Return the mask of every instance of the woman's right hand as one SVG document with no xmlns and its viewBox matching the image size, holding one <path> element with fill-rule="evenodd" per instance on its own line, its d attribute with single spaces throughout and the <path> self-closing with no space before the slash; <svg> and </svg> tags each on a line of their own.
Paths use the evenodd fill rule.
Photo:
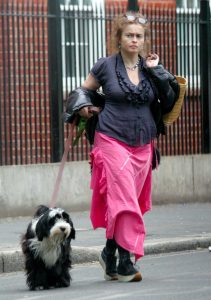
<svg viewBox="0 0 211 300">
<path fill-rule="evenodd" d="M 88 119 L 94 115 L 92 114 L 98 114 L 101 110 L 101 108 L 93 106 L 86 106 L 79 110 L 78 114 L 82 117 Z M 96 82 L 95 78 L 90 74 L 89 74 L 82 86 L 83 87 L 86 89 L 93 90 L 97 90 L 99 87 L 100 86 L 98 82 Z"/>
<path fill-rule="evenodd" d="M 85 118 L 86 119 L 90 119 L 88 118 L 92 117 L 93 114 L 90 112 L 89 107 L 90 106 L 88 106 L 81 108 L 78 112 L 78 113 L 80 116 Z"/>
<path fill-rule="evenodd" d="M 82 108 L 81 108 L 78 113 L 80 116 L 85 118 L 88 119 L 94 115 L 92 114 L 98 114 L 101 110 L 101 108 L 99 107 L 91 106 L 87 106 Z"/>
</svg>

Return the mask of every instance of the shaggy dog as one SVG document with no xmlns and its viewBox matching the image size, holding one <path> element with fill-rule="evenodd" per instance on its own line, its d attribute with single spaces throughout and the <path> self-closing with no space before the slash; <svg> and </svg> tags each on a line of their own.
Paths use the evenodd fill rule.
<svg viewBox="0 0 211 300">
<path fill-rule="evenodd" d="M 60 208 L 51 208 L 41 205 L 38 208 L 32 220 L 29 224 L 26 233 L 22 236 L 21 245 L 25 260 L 25 267 L 27 279 L 25 279 L 30 290 L 41 289 L 48 289 L 54 287 L 69 287 L 71 278 L 69 271 L 71 267 L 71 253 L 70 255 L 71 247 L 71 239 L 75 239 L 75 230 L 69 214 Z"/>
</svg>

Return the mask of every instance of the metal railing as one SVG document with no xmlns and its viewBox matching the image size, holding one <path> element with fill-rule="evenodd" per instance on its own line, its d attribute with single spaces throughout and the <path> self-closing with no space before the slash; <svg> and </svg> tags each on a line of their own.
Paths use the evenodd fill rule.
<svg viewBox="0 0 211 300">
<path fill-rule="evenodd" d="M 50 162 L 50 107 L 48 75 L 48 26 L 47 7 L 38 3 L 10 1 L 1 1 L 0 4 L 0 65 L 0 164 L 3 165 L 38 163 Z"/>
<path fill-rule="evenodd" d="M 1 1 L 0 8 L 0 25 L 3 29 L 0 38 L 0 165 L 43 163 L 60 161 L 63 151 L 64 143 L 69 131 L 69 127 L 64 125 L 61 117 L 66 99 L 69 92 L 81 84 L 91 68 L 98 58 L 110 54 L 110 39 L 113 17 L 126 10 L 126 6 L 114 6 L 104 5 L 102 0 L 95 4 L 81 6 L 60 4 L 56 1 L 49 1 L 48 6 L 45 1 L 36 2 L 30 1 L 19 4 L 15 1 L 11 0 L 6 3 Z M 200 15 L 198 10 L 180 10 L 163 8 L 143 7 L 143 12 L 149 20 L 151 31 L 152 50 L 158 53 L 164 66 L 173 73 L 187 77 L 188 81 L 188 87 L 181 115 L 177 122 L 167 129 L 167 135 L 159 139 L 159 147 L 163 155 L 175 155 L 198 154 L 204 152 L 203 143 L 204 136 L 202 95 L 203 91 L 201 84 Z M 84 136 L 75 147 L 70 150 L 69 160 L 83 160 L 89 158 L 90 147 Z M 206 25 L 210 28 L 210 22 Z"/>
</svg>

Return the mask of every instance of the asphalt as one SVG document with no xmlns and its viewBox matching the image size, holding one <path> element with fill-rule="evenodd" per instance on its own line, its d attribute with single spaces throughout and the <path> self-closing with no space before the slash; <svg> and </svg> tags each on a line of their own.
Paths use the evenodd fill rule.
<svg viewBox="0 0 211 300">
<path fill-rule="evenodd" d="M 145 215 L 144 219 L 147 233 L 145 243 L 145 255 L 197 249 L 206 247 L 208 252 L 211 245 L 211 202 L 209 203 L 174 204 L 154 206 L 152 210 Z M 69 212 L 73 221 L 76 231 L 76 239 L 72 241 L 72 256 L 73 264 L 86 263 L 97 261 L 105 242 L 105 230 L 101 229 L 93 230 L 89 217 L 89 211 L 83 211 L 79 212 Z M 23 270 L 24 266 L 23 257 L 20 246 L 20 237 L 24 233 L 31 218 L 29 217 L 18 217 L 16 218 L 4 218 L 0 219 L 0 273 L 14 272 Z"/>
</svg>

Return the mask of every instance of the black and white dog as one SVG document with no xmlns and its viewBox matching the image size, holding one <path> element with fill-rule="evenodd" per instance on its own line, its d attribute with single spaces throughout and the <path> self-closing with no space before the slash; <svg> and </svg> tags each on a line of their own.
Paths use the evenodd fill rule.
<svg viewBox="0 0 211 300">
<path fill-rule="evenodd" d="M 21 242 L 22 251 L 25 257 L 25 267 L 27 279 L 26 281 L 30 290 L 41 289 L 48 289 L 54 287 L 69 287 L 71 278 L 69 271 L 71 267 L 71 239 L 75 239 L 75 230 L 69 214 L 60 208 L 51 208 L 41 205 L 38 208 L 32 220 L 29 224 L 26 232 L 23 236 Z"/>
</svg>

